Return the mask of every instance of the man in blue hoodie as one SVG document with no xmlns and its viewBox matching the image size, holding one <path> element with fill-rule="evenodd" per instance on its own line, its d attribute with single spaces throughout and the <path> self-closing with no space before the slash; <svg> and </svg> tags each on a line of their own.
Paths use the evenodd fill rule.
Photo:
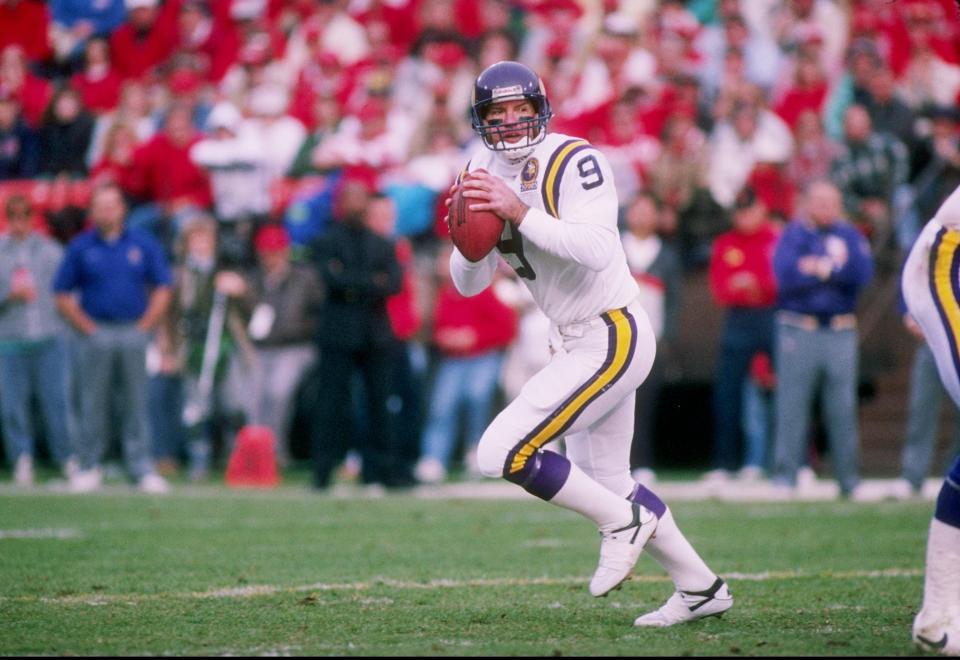
<svg viewBox="0 0 960 660">
<path fill-rule="evenodd" d="M 859 482 L 859 436 L 857 412 L 858 334 L 855 312 L 858 296 L 873 277 L 873 260 L 867 240 L 855 227 L 844 219 L 841 191 L 832 183 L 822 181 L 811 184 L 805 196 L 803 213 L 785 228 L 774 255 L 774 271 L 778 285 L 778 307 L 775 331 L 775 354 L 777 379 L 773 482 L 782 488 L 792 490 L 796 485 L 796 473 L 804 462 L 813 398 L 819 387 L 825 425 L 834 469 L 842 497 L 851 497 Z"/>
</svg>

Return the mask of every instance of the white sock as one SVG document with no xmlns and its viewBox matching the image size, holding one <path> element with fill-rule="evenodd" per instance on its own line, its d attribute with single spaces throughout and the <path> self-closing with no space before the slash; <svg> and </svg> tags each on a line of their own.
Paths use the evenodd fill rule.
<svg viewBox="0 0 960 660">
<path fill-rule="evenodd" d="M 953 607 L 960 611 L 960 529 L 932 517 L 929 529 L 926 557 L 924 588 L 922 609 L 934 612 L 945 611 Z"/>
<path fill-rule="evenodd" d="M 669 574 L 678 590 L 689 591 L 702 591 L 712 586 L 717 576 L 708 567 L 684 536 L 675 522 L 671 511 L 668 506 L 661 518 L 654 534 L 644 548 Z"/>
<path fill-rule="evenodd" d="M 551 498 L 549 502 L 577 512 L 595 522 L 600 531 L 605 532 L 620 528 L 629 524 L 633 517 L 632 506 L 630 502 L 607 489 L 588 476 L 571 461 L 569 475 L 560 490 Z"/>
</svg>

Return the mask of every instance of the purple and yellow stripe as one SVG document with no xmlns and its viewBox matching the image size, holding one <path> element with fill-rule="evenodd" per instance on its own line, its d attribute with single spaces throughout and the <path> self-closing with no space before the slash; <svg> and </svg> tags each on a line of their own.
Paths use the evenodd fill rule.
<svg viewBox="0 0 960 660">
<path fill-rule="evenodd" d="M 541 188 L 544 209 L 554 217 L 559 218 L 558 206 L 560 194 L 560 186 L 563 173 L 567 164 L 575 154 L 585 149 L 590 148 L 590 144 L 584 140 L 578 139 L 572 139 L 563 143 L 551 156 L 547 163 Z"/>
<path fill-rule="evenodd" d="M 930 290 L 940 316 L 949 344 L 955 372 L 960 375 L 960 302 L 960 248 L 960 233 L 943 228 L 937 233 L 930 251 L 929 264 L 929 282 Z"/>
<path fill-rule="evenodd" d="M 630 366 L 636 349 L 637 330 L 634 318 L 623 308 L 605 312 L 602 316 L 608 327 L 608 350 L 605 360 L 596 372 L 526 436 L 508 453 L 503 472 L 508 477 L 523 470 L 531 456 L 544 445 L 565 433 L 588 406 L 620 379 Z"/>
<path fill-rule="evenodd" d="M 460 185 L 464 177 L 469 171 L 471 161 L 468 161 L 464 167 L 459 173 L 456 179 L 456 185 Z"/>
</svg>

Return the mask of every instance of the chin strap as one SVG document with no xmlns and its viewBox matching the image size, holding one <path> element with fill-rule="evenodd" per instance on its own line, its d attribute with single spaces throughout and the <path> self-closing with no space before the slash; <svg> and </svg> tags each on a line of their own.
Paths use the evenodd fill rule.
<svg viewBox="0 0 960 660">
<path fill-rule="evenodd" d="M 547 136 L 541 133 L 544 129 L 531 139 L 529 135 L 524 137 L 521 142 L 509 148 L 492 146 L 484 137 L 484 142 L 488 148 L 496 154 L 503 157 L 510 164 L 515 165 L 527 159 L 533 152 L 536 146 L 542 142 Z"/>
<path fill-rule="evenodd" d="M 521 150 L 512 150 L 508 152 L 502 152 L 502 156 L 512 165 L 516 165 L 527 159 L 533 153 L 533 147 L 529 147 Z"/>
</svg>

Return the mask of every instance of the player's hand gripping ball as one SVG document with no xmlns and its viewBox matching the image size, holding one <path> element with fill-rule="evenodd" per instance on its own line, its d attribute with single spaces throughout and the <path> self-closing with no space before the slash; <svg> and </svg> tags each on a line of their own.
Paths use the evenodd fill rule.
<svg viewBox="0 0 960 660">
<path fill-rule="evenodd" d="M 479 200 L 463 197 L 463 185 L 457 185 L 452 195 L 449 210 L 449 228 L 452 241 L 459 251 L 469 260 L 473 262 L 480 261 L 493 249 L 499 240 L 504 227 L 504 220 L 492 211 L 471 211 L 469 205 L 479 203 Z M 466 173 L 463 178 L 468 178 L 470 174 Z"/>
</svg>

